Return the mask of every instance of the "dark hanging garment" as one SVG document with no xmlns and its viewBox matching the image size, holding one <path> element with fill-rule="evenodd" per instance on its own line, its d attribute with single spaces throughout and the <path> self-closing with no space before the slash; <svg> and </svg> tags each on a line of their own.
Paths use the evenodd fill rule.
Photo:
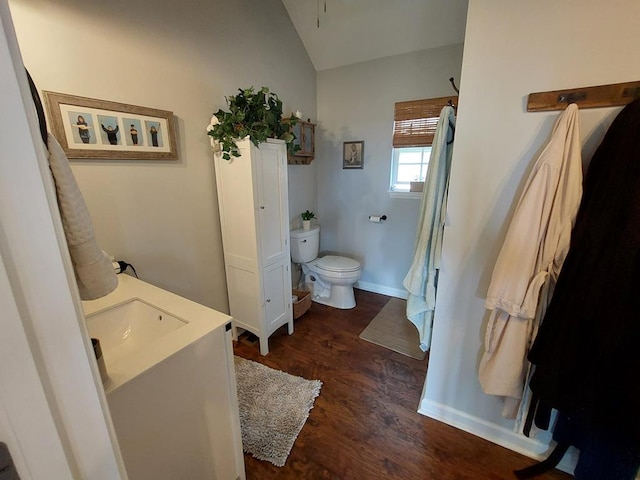
<svg viewBox="0 0 640 480">
<path fill-rule="evenodd" d="M 571 246 L 558 279 L 554 294 L 528 358 L 536 367 L 529 386 L 537 400 L 537 418 L 545 418 L 550 408 L 556 408 L 562 416 L 570 420 L 560 436 L 575 446 L 597 444 L 612 449 L 613 454 L 621 454 L 636 470 L 640 457 L 640 101 L 635 101 L 624 108 L 614 121 L 590 163 L 584 183 L 583 196 L 572 235 Z M 579 463 L 597 461 L 592 456 L 583 458 L 583 450 Z M 544 419 L 538 426 L 545 428 Z"/>
</svg>

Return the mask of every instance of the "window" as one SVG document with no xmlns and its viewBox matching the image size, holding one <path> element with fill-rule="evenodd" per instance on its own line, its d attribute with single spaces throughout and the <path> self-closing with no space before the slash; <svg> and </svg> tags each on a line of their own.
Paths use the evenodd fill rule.
<svg viewBox="0 0 640 480">
<path fill-rule="evenodd" d="M 393 148 L 391 175 L 391 186 L 390 190 L 396 192 L 409 192 L 410 188 L 410 182 L 415 181 L 424 181 L 428 167 L 431 150 L 431 146 L 426 147 L 415 147 Z"/>
<path fill-rule="evenodd" d="M 457 105 L 458 98 L 454 96 L 401 102 L 395 103 L 394 119 L 393 142 L 390 182 L 390 192 L 409 192 L 410 182 L 415 181 L 424 181 L 427 172 L 433 139 L 442 108 L 448 105 L 450 101 Z"/>
</svg>

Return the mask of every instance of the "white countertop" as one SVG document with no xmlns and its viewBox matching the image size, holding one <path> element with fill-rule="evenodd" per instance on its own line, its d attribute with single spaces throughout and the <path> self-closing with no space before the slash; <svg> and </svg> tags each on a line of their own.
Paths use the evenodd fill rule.
<svg viewBox="0 0 640 480">
<path fill-rule="evenodd" d="M 104 387 L 107 394 L 116 390 L 137 376 L 154 367 L 169 357 L 218 327 L 223 327 L 231 321 L 232 317 L 157 287 L 125 274 L 118 274 L 118 287 L 111 294 L 96 300 L 82 302 L 84 312 L 86 316 L 93 314 L 130 300 L 138 298 L 180 318 L 185 320 L 189 323 L 167 335 L 141 347 L 136 353 L 128 357 L 106 365 L 110 380 L 105 383 Z"/>
</svg>

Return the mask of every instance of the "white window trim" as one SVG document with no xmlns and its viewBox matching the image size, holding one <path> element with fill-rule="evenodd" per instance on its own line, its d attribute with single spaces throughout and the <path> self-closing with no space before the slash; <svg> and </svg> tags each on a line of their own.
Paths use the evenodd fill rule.
<svg viewBox="0 0 640 480">
<path fill-rule="evenodd" d="M 397 198 L 420 199 L 422 198 L 422 192 L 412 192 L 405 190 L 394 190 L 393 187 L 396 183 L 396 179 L 398 168 L 398 151 L 403 148 L 415 148 L 413 147 L 394 147 L 392 150 L 391 166 L 389 186 L 389 190 L 388 191 L 390 198 Z M 423 147 L 417 147 L 420 148 L 432 148 L 428 145 Z"/>
<path fill-rule="evenodd" d="M 392 190 L 388 191 L 389 195 L 390 198 L 413 199 L 421 199 L 423 194 L 423 192 L 416 192 L 394 191 L 390 191 Z"/>
</svg>

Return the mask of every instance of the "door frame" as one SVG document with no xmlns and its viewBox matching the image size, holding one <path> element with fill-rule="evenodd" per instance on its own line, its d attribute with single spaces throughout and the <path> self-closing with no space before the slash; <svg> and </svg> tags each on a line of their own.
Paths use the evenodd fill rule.
<svg viewBox="0 0 640 480">
<path fill-rule="evenodd" d="M 0 265 L 0 297 L 3 306 L 0 348 L 12 352 L 11 360 L 0 366 L 0 439 L 8 444 L 21 478 L 125 480 L 127 476 L 117 442 L 89 337 L 61 223 L 51 176 L 7 1 L 0 0 L 0 104 L 3 114 L 0 118 Z"/>
</svg>

